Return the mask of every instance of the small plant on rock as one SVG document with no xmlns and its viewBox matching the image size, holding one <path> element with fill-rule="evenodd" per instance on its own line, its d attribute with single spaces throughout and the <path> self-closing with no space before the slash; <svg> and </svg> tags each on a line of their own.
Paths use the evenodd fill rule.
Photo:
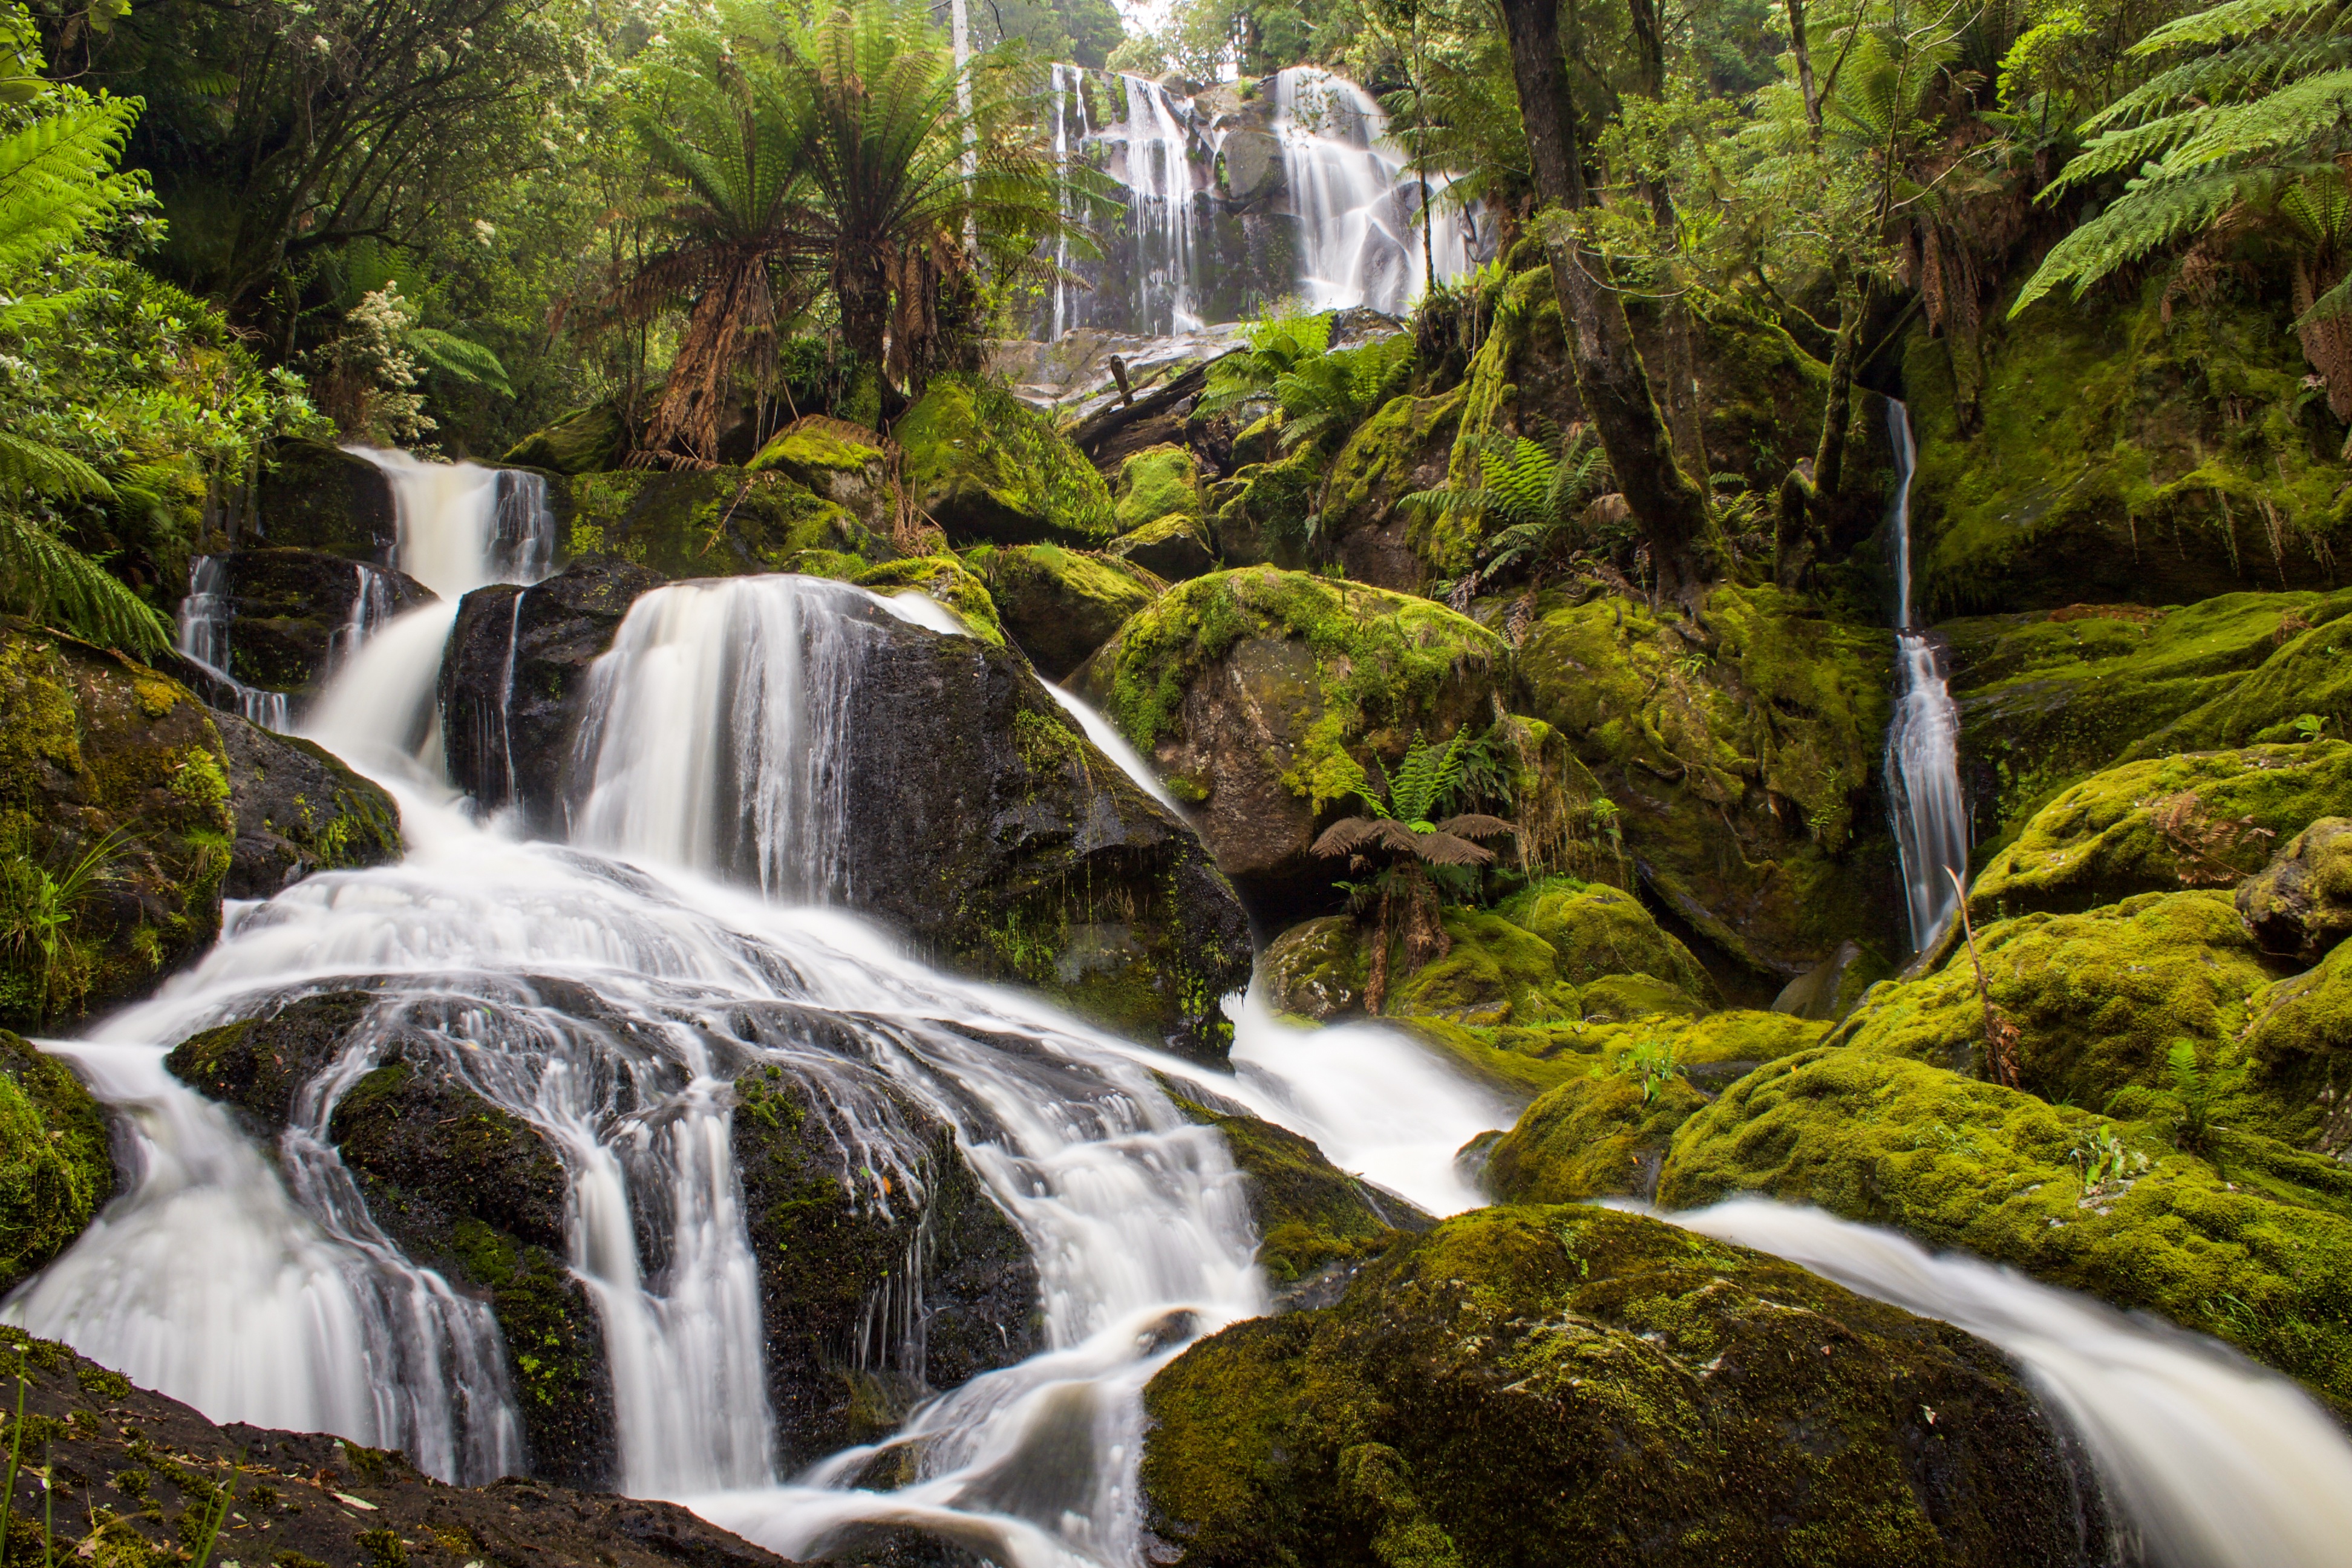
<svg viewBox="0 0 2352 1568">
<path fill-rule="evenodd" d="M 2168 1052 L 2168 1065 L 2178 1106 L 2175 1139 L 2176 1147 L 2191 1153 L 2209 1149 L 2211 1140 L 2211 1087 L 2209 1075 L 2200 1068 L 2194 1043 L 2187 1039 L 2176 1040 Z"/>
<path fill-rule="evenodd" d="M 1681 1071 L 1676 1049 L 1671 1042 L 1648 1037 L 1636 1042 L 1611 1061 L 1593 1067 L 1589 1076 L 1596 1079 L 1612 1075 L 1635 1079 L 1639 1083 L 1643 1106 L 1653 1105 L 1667 1083 Z"/>
</svg>

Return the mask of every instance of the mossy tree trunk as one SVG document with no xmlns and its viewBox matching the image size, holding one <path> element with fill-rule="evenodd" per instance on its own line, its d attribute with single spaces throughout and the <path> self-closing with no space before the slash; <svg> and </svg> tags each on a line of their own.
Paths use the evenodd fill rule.
<svg viewBox="0 0 2352 1568">
<path fill-rule="evenodd" d="M 1589 251 L 1567 223 L 1556 220 L 1544 231 L 1556 290 L 1573 341 L 1573 362 L 1579 395 L 1607 453 L 1619 485 L 1649 548 L 1660 588 L 1673 590 L 1704 577 L 1700 547 L 1707 529 L 1705 493 L 1676 463 L 1672 437 L 1634 343 L 1621 297 L 1601 279 L 1601 259 Z M 1590 204 L 1576 140 L 1575 112 L 1562 65 L 1556 0 L 1505 0 L 1503 8 L 1537 190 L 1546 204 L 1573 214 Z"/>
</svg>

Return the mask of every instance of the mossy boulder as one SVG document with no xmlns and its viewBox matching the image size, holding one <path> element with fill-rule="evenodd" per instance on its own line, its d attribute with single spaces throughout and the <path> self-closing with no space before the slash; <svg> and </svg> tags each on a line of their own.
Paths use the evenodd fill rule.
<svg viewBox="0 0 2352 1568">
<path fill-rule="evenodd" d="M 1557 952 L 1548 942 L 1496 913 L 1470 908 L 1448 908 L 1441 914 L 1441 927 L 1449 942 L 1448 952 L 1407 974 L 1401 950 L 1391 956 L 1388 994 L 1381 1011 L 1390 1016 L 1430 1017 L 1489 1026 L 1513 1022 L 1529 1023 L 1580 1016 L 1578 987 L 1563 979 Z"/>
<path fill-rule="evenodd" d="M 233 551 L 219 558 L 230 608 L 224 672 L 250 688 L 301 695 L 316 691 L 339 658 L 347 657 L 354 610 L 363 588 L 360 563 L 343 556 L 308 549 L 264 548 Z M 383 615 L 393 616 L 435 599 L 436 595 L 417 581 L 390 567 L 372 566 Z"/>
<path fill-rule="evenodd" d="M 748 472 L 776 471 L 796 481 L 815 495 L 847 510 L 865 528 L 884 537 L 892 533 L 900 495 L 892 479 L 886 439 L 873 430 L 824 416 L 807 416 L 788 426 L 745 465 Z"/>
<path fill-rule="evenodd" d="M 1953 1247 L 2226 1340 L 2347 1407 L 2352 1397 L 2352 1173 L 2336 1163 L 2245 1134 L 2212 1134 L 2213 1161 L 2179 1150 L 2171 1110 L 2148 1120 L 2109 1119 L 1875 1049 L 1830 1047 L 1774 1061 L 1742 1079 L 1676 1132 L 1657 1194 L 1663 1205 L 1685 1208 L 1750 1192 L 1819 1205 L 1852 1219 L 1899 1227 L 1929 1246 Z M 2123 1149 L 2123 1171 L 2086 1185 L 2093 1149 L 2104 1136 Z"/>
<path fill-rule="evenodd" d="M 1773 997 L 1772 1010 L 1813 1021 L 1843 1021 L 1858 1005 L 1873 984 L 1893 976 L 1895 969 L 1880 952 L 1851 940 L 1843 943 L 1824 962 L 1790 983 Z"/>
<path fill-rule="evenodd" d="M 2172 1047 L 2187 1040 L 2214 1085 L 2218 1120 L 2301 1145 L 2311 1141 L 2318 1115 L 2305 1090 L 2271 1078 L 2249 1058 L 2244 1035 L 2278 970 L 2242 927 L 2227 891 L 2196 890 L 2141 896 L 2077 915 L 2032 914 L 1977 929 L 1990 1000 L 2019 1032 L 2015 1053 L 2023 1089 L 2055 1101 L 2098 1107 L 2127 1105 L 2124 1091 L 2152 1094 L 2169 1087 Z M 1888 1051 L 1957 1070 L 1982 1070 L 1984 1015 L 1968 951 L 1960 946 L 1937 972 L 1921 980 L 1876 987 L 1843 1027 L 1857 1047 Z"/>
<path fill-rule="evenodd" d="M 365 1068 L 332 1107 L 327 1131 L 375 1221 L 410 1258 L 486 1297 L 500 1329 L 533 1473 L 581 1486 L 614 1484 L 613 1394 L 599 1317 L 585 1288 L 567 1267 L 566 1177 L 555 1147 L 533 1128 L 482 1098 L 443 1061 L 432 1041 L 396 1018 L 384 1027 L 374 1016 L 378 999 L 362 991 L 304 996 L 271 1014 L 205 1030 L 175 1046 L 164 1064 L 177 1077 L 227 1106 L 250 1133 L 268 1144 L 290 1122 L 305 1087 L 353 1049 L 370 1053 Z M 585 994 L 548 982 L 550 1002 L 572 1012 L 593 1007 Z"/>
<path fill-rule="evenodd" d="M 267 455 L 259 474 L 255 499 L 258 541 L 270 546 L 299 548 L 374 563 L 389 563 L 398 542 L 397 512 L 389 479 L 373 462 L 325 441 L 289 439 L 278 442 Z"/>
<path fill-rule="evenodd" d="M 1399 1018 L 1396 1023 L 1470 1075 L 1519 1099 L 1532 1099 L 1562 1084 L 1588 1077 L 1595 1067 L 1612 1068 L 1637 1044 L 1670 1054 L 1680 1074 L 1710 1093 L 1760 1062 L 1818 1045 L 1829 1032 L 1830 1025 L 1749 1008 L 1697 1014 L 1685 997 L 1682 1009 L 1495 1026 L 1472 1025 L 1429 1017 Z"/>
<path fill-rule="evenodd" d="M 1047 420 L 994 383 L 964 375 L 935 378 L 925 394 L 893 426 L 891 434 L 905 453 L 902 477 L 921 513 L 946 531 L 951 544 L 1057 542 L 1083 546 L 1098 545 L 1117 531 L 1109 491 L 1100 474 Z"/>
<path fill-rule="evenodd" d="M 809 1077 L 778 1063 L 753 1061 L 735 1079 L 730 1135 L 760 1283 L 764 1363 L 783 1466 L 795 1470 L 846 1446 L 885 1437 L 919 1399 L 1028 1356 L 1044 1342 L 1037 1272 L 1022 1235 L 983 1189 L 957 1148 L 952 1131 L 876 1073 L 845 1068 L 855 1081 Z M 907 1169 L 891 1165 L 885 1150 L 905 1158 Z"/>
<path fill-rule="evenodd" d="M 1201 508 L 1198 466 L 1190 447 L 1165 442 L 1131 454 L 1122 461 L 1113 490 L 1115 520 L 1121 533 L 1128 533 L 1174 514 L 1197 520 Z"/>
<path fill-rule="evenodd" d="M 0 1030 L 0 1295 L 10 1291 L 72 1243 L 113 1195 L 115 1178 L 104 1114 L 94 1099 L 62 1061 L 44 1054 L 16 1036 Z"/>
<path fill-rule="evenodd" d="M 963 563 L 980 578 L 995 606 L 1004 630 L 1048 681 L 1063 681 L 1113 637 L 1128 618 L 1148 605 L 1166 585 L 1116 556 L 1042 544 L 1001 547 L 982 545 L 963 552 Z"/>
<path fill-rule="evenodd" d="M 2318 819 L 2280 846 L 2264 870 L 2242 882 L 2234 896 L 2239 914 L 2266 952 L 2290 956 L 2301 963 L 2316 963 L 2352 931 L 2352 817 L 2330 816 Z"/>
<path fill-rule="evenodd" d="M 1402 500 L 1415 491 L 1445 488 L 1448 465 L 1469 389 L 1466 384 L 1434 395 L 1395 397 L 1356 429 L 1331 462 L 1323 495 L 1320 534 L 1332 542 L 1349 577 L 1403 593 L 1422 593 L 1436 577 L 1458 575 L 1468 569 L 1476 540 L 1462 542 L 1445 536 L 1438 512 L 1406 510 Z"/>
<path fill-rule="evenodd" d="M 2237 883 L 2263 868 L 2281 843 L 2352 796 L 2352 744 L 2326 741 L 2316 744 L 2258 746 L 2230 752 L 2178 754 L 2110 768 L 2066 789 L 2026 822 L 2012 842 L 1994 854 L 1976 877 L 1969 898 L 1975 919 L 1989 920 L 2035 910 L 2073 913 L 2147 892 Z"/>
<path fill-rule="evenodd" d="M 1902 916 L 1878 779 L 1891 681 L 1892 639 L 1885 632 L 1828 621 L 1809 600 L 1776 589 L 1718 586 L 1697 616 L 1686 617 L 1627 597 L 1545 594 L 1516 661 L 1523 708 L 1558 731 L 1612 804 L 1609 823 L 1659 904 L 1774 988 L 1822 962 L 1845 939 L 1893 946 Z"/>
<path fill-rule="evenodd" d="M 397 803 L 381 785 L 353 772 L 320 746 L 297 737 L 277 735 L 228 713 L 215 713 L 213 720 L 225 746 L 236 835 L 223 895 L 238 899 L 267 899 L 312 872 L 380 866 L 398 860 L 404 852 Z"/>
<path fill-rule="evenodd" d="M 1350 914 L 1317 917 L 1286 929 L 1263 949 L 1256 971 L 1270 1008 L 1320 1023 L 1361 1013 L 1368 965 L 1358 921 Z"/>
<path fill-rule="evenodd" d="M 1481 1182 L 1496 1202 L 1517 1204 L 1578 1203 L 1607 1195 L 1653 1199 L 1660 1169 L 1675 1131 L 1707 1099 L 1678 1074 L 1646 1083 L 1640 1073 L 1612 1071 L 1607 1064 L 1598 1064 L 1583 1076 L 1570 1078 L 1538 1097 L 1490 1151 Z"/>
<path fill-rule="evenodd" d="M 923 595 L 951 612 L 970 635 L 998 648 L 1005 646 L 1004 635 L 992 597 L 983 582 L 958 557 L 947 553 L 908 557 L 871 563 L 856 557 L 813 552 L 796 558 L 795 569 L 803 574 L 851 583 L 887 598 L 912 592 Z"/>
<path fill-rule="evenodd" d="M 2267 1102 L 2290 1113 L 2269 1124 L 2298 1146 L 2352 1164 L 2352 948 L 2339 945 L 2315 969 L 2275 982 L 2251 999 L 2244 1046 L 2248 1076 Z"/>
<path fill-rule="evenodd" d="M 608 554 L 670 578 L 725 576 L 796 570 L 796 558 L 809 552 L 845 553 L 871 560 L 887 559 L 898 553 L 848 510 L 823 497 L 779 468 L 758 470 L 722 467 L 705 469 L 628 470 L 585 474 L 571 481 L 570 556 Z"/>
<path fill-rule="evenodd" d="M 1956 1330 L 1871 1302 L 1788 1264 L 1637 1215 L 1583 1207 L 1477 1210 L 1391 1247 L 1333 1308 L 1237 1324 L 1192 1346 L 1149 1384 L 1141 1484 L 1157 1559 L 1186 1568 L 1288 1563 L 1328 1564 L 1697 1564 L 2076 1563 L 2104 1552 L 2103 1524 L 2086 1510 L 2064 1438 L 2000 1352 Z"/>
<path fill-rule="evenodd" d="M 1084 687 L 1128 737 L 1197 804 L 1196 820 L 1219 865 L 1246 894 L 1279 909 L 1319 899 L 1335 868 L 1308 854 L 1315 830 L 1347 796 L 1370 784 L 1365 766 L 1376 757 L 1393 765 L 1418 734 L 1435 742 L 1484 717 L 1504 649 L 1500 639 L 1467 619 L 1428 601 L 1266 567 L 1220 572 L 1180 585 L 1139 614 L 1086 666 Z"/>
<path fill-rule="evenodd" d="M 1242 1175 L 1251 1217 L 1260 1240 L 1257 1258 L 1274 1289 L 1277 1310 L 1325 1305 L 1337 1299 L 1365 1260 L 1376 1256 L 1401 1234 L 1426 1231 L 1435 1221 L 1394 1194 L 1382 1191 L 1333 1166 L 1313 1142 L 1291 1131 L 1229 1108 L 1208 1105 L 1185 1098 L 1182 1084 L 1170 1089 L 1178 1107 L 1190 1120 L 1218 1130 Z"/>
<path fill-rule="evenodd" d="M 2168 727 L 2189 715 L 2218 713 L 2274 657 L 2352 608 L 2352 595 L 2237 594 L 2167 610 L 2119 605 L 2075 605 L 2051 611 L 1945 622 L 1936 631 L 1948 641 L 1951 689 L 1961 716 L 1960 763 L 1979 842 L 2000 842 L 2063 788 L 2126 757 L 2242 746 L 2253 734 L 2218 738 L 2222 723 L 2197 725 L 2217 738 L 2164 737 Z M 2282 710 L 2287 718 L 2308 710 L 2292 680 L 2268 682 L 2272 698 L 2256 711 Z M 2329 678 L 2325 661 L 2294 661 L 2304 688 Z M 2335 646 L 2324 636 L 2313 650 Z"/>
<path fill-rule="evenodd" d="M 1554 951 L 1560 977 L 1578 985 L 1610 975 L 1642 974 L 1656 976 L 1701 1001 L 1720 1004 L 1717 984 L 1682 942 L 1661 928 L 1637 898 L 1619 888 L 1562 878 L 1542 879 L 1497 906 L 1496 914 L 1547 942 Z"/>
<path fill-rule="evenodd" d="M 1906 337 L 1901 363 L 1919 452 L 1912 500 L 1918 575 L 1914 599 L 1936 616 L 1968 611 L 2032 609 L 2093 598 L 2158 605 L 2188 603 L 2249 587 L 2310 587 L 2330 583 L 2347 514 L 2340 469 L 2303 384 L 2309 372 L 2280 300 L 2221 289 L 2209 301 L 2165 305 L 2166 279 L 2151 278 L 2134 299 L 2042 303 L 1988 334 L 1980 371 L 1958 341 L 1938 339 L 1921 324 Z"/>
<path fill-rule="evenodd" d="M 502 460 L 506 465 L 538 468 L 562 475 L 572 476 L 619 468 L 633 447 L 632 435 L 616 401 L 607 400 L 575 412 L 524 437 L 506 453 Z"/>
<path fill-rule="evenodd" d="M 1197 518 L 1180 512 L 1169 514 L 1112 540 L 1104 552 L 1171 583 L 1195 579 L 1215 569 L 1217 564 L 1213 541 Z"/>
<path fill-rule="evenodd" d="M 1203 507 L 1218 552 L 1228 567 L 1270 564 L 1286 569 L 1302 569 L 1307 565 L 1308 521 L 1322 489 L 1321 460 L 1310 447 L 1286 454 L 1244 464 L 1227 478 L 1213 482 L 1203 491 Z"/>
<path fill-rule="evenodd" d="M 0 1026 L 55 1026 L 141 994 L 215 939 L 235 831 L 226 753 L 208 710 L 185 687 L 140 664 L 29 623 L 0 617 L 0 893 L 11 924 L 22 921 L 54 932 L 46 952 L 39 940 L 0 949 Z"/>
<path fill-rule="evenodd" d="M 576 557 L 562 573 L 528 586 L 495 584 L 464 598 L 445 648 L 436 688 L 443 744 L 452 781 L 488 810 L 520 805 L 529 824 L 546 831 L 559 824 L 572 742 L 586 693 L 588 669 L 608 648 L 633 603 L 664 582 L 658 572 L 614 556 Z"/>
<path fill-rule="evenodd" d="M 2278 647 L 2242 679 L 2220 683 L 2204 701 L 2160 729 L 2150 728 L 2126 754 L 2136 759 L 2173 752 L 2311 739 L 2315 734 L 2352 735 L 2352 591 L 2323 595 L 2271 597 L 2280 606 L 2273 635 Z"/>
</svg>

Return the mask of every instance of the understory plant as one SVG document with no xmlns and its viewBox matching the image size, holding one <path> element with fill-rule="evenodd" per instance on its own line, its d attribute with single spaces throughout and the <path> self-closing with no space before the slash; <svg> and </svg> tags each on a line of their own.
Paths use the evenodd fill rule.
<svg viewBox="0 0 2352 1568">
<path fill-rule="evenodd" d="M 1407 975 L 1450 951 L 1451 942 L 1441 924 L 1435 873 L 1483 867 L 1494 862 L 1495 853 L 1478 841 L 1513 836 L 1515 825 L 1496 816 L 1467 811 L 1443 816 L 1464 797 L 1475 742 L 1465 728 L 1441 749 L 1416 734 L 1405 756 L 1380 784 L 1369 780 L 1357 795 L 1362 809 L 1332 824 L 1313 844 L 1314 854 L 1347 860 L 1356 879 L 1348 884 L 1351 909 L 1360 919 L 1370 913 L 1371 954 L 1365 992 L 1367 1011 L 1379 1014 L 1388 987 L 1391 946 L 1401 937 Z"/>
<path fill-rule="evenodd" d="M 0 966 L 12 973 L 1 994 L 39 1026 L 56 1013 L 59 1003 L 77 1003 L 87 991 L 89 961 L 71 933 L 72 922 L 84 902 L 100 888 L 114 879 L 113 865 L 126 846 L 127 834 L 119 828 L 96 842 L 61 872 L 14 850 L 0 859 Z"/>
<path fill-rule="evenodd" d="M 1610 1062 L 1593 1067 L 1589 1076 L 1597 1079 L 1612 1075 L 1635 1079 L 1639 1084 L 1643 1106 L 1653 1104 L 1666 1084 L 1681 1071 L 1677 1051 L 1672 1042 L 1645 1037 L 1637 1041 Z"/>
</svg>

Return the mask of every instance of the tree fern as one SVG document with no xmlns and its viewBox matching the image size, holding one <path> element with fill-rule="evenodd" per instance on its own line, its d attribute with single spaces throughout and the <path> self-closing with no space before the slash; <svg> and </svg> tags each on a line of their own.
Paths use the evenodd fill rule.
<svg viewBox="0 0 2352 1568">
<path fill-rule="evenodd" d="M 34 521 L 10 510 L 0 510 L 0 599 L 30 617 L 60 626 L 91 641 L 150 658 L 170 649 L 172 628 L 161 615 L 88 556 L 68 545 Z"/>
</svg>

